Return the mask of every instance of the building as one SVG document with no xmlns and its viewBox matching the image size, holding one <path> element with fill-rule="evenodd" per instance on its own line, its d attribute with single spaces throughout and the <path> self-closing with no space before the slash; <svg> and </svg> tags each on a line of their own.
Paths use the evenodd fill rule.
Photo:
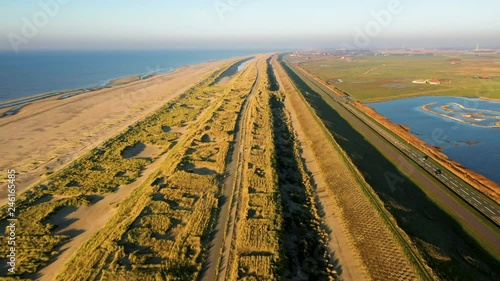
<svg viewBox="0 0 500 281">
<path fill-rule="evenodd" d="M 429 81 L 429 84 L 434 84 L 432 85 L 441 84 L 441 81 L 437 79 L 433 79 Z"/>
<path fill-rule="evenodd" d="M 413 80 L 412 83 L 419 84 L 423 84 L 428 83 L 428 80 L 422 79 L 416 79 L 418 80 Z"/>
</svg>

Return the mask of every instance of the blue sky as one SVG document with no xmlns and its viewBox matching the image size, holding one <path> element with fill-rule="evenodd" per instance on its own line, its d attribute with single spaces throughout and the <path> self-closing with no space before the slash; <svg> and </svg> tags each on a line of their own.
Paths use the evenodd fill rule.
<svg viewBox="0 0 500 281">
<path fill-rule="evenodd" d="M 484 47 L 500 47 L 500 1 L 494 0 L 475 1 L 427 0 L 392 0 L 354 1 L 320 0 L 179 0 L 157 1 L 114 0 L 0 0 L 0 49 L 9 50 L 15 45 L 19 50 L 46 49 L 128 49 L 211 48 L 239 49 L 250 48 L 315 48 L 360 45 L 364 47 L 474 47 L 478 42 Z M 377 21 L 375 14 L 390 15 L 390 20 Z M 398 9 L 388 9 L 391 3 Z M 52 4 L 45 8 L 44 4 Z"/>
</svg>

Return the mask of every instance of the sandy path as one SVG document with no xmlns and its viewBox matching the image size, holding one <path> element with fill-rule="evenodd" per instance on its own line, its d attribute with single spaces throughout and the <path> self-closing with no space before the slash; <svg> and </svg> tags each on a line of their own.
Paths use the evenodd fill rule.
<svg viewBox="0 0 500 281">
<path fill-rule="evenodd" d="M 62 218 L 55 216 L 54 220 L 60 221 L 69 220 L 75 220 L 71 224 L 57 231 L 57 234 L 63 234 L 69 232 L 82 232 L 75 236 L 67 243 L 62 246 L 60 250 L 61 254 L 55 258 L 55 260 L 39 272 L 41 276 L 38 280 L 45 280 L 50 281 L 55 279 L 62 270 L 65 263 L 69 261 L 73 255 L 85 241 L 92 237 L 94 233 L 103 228 L 116 212 L 118 206 L 124 200 L 152 174 L 156 171 L 159 167 L 167 158 L 170 154 L 166 153 L 151 164 L 142 172 L 142 176 L 138 178 L 132 183 L 128 185 L 120 187 L 117 192 L 105 195 L 103 199 L 92 205 L 88 206 L 80 206 L 77 210 Z"/>
<path fill-rule="evenodd" d="M 143 81 L 139 81 L 109 89 L 104 89 L 87 93 L 62 100 L 53 99 L 36 101 L 23 107 L 18 114 L 7 118 L 0 118 L 0 154 L 2 158 L 0 166 L 0 206 L 6 204 L 6 185 L 4 181 L 7 169 L 15 169 L 19 174 L 17 178 L 17 190 L 18 194 L 24 191 L 37 182 L 45 178 L 47 173 L 59 169 L 66 164 L 76 159 L 89 150 L 125 129 L 130 125 L 158 108 L 183 92 L 195 83 L 201 80 L 214 70 L 230 60 L 221 60 L 181 68 L 169 74 L 159 75 Z"/>
<path fill-rule="evenodd" d="M 315 156 L 310 146 L 311 142 L 304 132 L 299 121 L 298 116 L 290 102 L 287 98 L 285 104 L 291 118 L 294 130 L 299 141 L 302 152 L 301 156 L 304 160 L 306 168 L 313 176 L 318 202 L 321 206 L 324 213 L 323 219 L 326 226 L 331 230 L 329 244 L 331 250 L 335 259 L 338 259 L 338 265 L 341 269 L 339 276 L 339 280 L 368 280 L 366 273 L 363 269 L 359 256 L 350 244 L 346 232 L 347 232 L 341 219 L 338 215 L 339 209 L 331 198 L 332 196 L 328 191 L 328 185 L 323 177 Z"/>
<path fill-rule="evenodd" d="M 305 133 L 299 120 L 299 116 L 292 105 L 288 97 L 285 101 L 285 106 L 287 110 L 302 151 L 301 155 L 307 169 L 313 176 L 315 189 L 318 202 L 324 214 L 322 218 L 325 226 L 331 231 L 329 234 L 329 247 L 333 257 L 338 260 L 336 270 L 339 266 L 342 270 L 337 270 L 339 274 L 338 281 L 359 280 L 369 280 L 357 252 L 349 241 L 345 225 L 339 216 L 339 209 L 328 190 L 328 185 L 323 177 L 315 155 L 311 149 L 310 145 L 312 144 L 309 138 Z M 279 86 L 283 84 L 275 66 L 276 62 L 274 64 L 275 71 Z M 305 116 L 300 117 L 305 119 Z"/>
<path fill-rule="evenodd" d="M 219 265 L 218 267 L 219 271 L 217 280 L 222 281 L 226 280 L 228 272 L 228 267 L 231 255 L 231 244 L 234 243 L 237 212 L 240 205 L 238 201 L 239 197 L 239 191 L 242 187 L 242 178 L 244 174 L 244 163 L 243 158 L 245 155 L 245 140 L 249 138 L 248 134 L 251 129 L 247 127 L 249 115 L 250 114 L 249 109 L 250 103 L 253 97 L 257 92 L 259 86 L 262 82 L 262 76 L 260 71 L 259 64 L 261 61 L 265 61 L 265 58 L 255 60 L 255 66 L 257 69 L 257 77 L 250 93 L 245 100 L 240 113 L 240 118 L 236 128 L 238 132 L 237 141 L 235 144 L 232 158 L 232 162 L 230 165 L 230 173 L 234 175 L 232 181 L 226 181 L 226 189 L 232 188 L 233 192 L 231 200 L 230 216 L 227 227 L 227 232 L 224 240 L 223 251 L 219 253 L 218 257 Z M 229 219 L 226 216 L 225 221 Z"/>
<path fill-rule="evenodd" d="M 255 93 L 261 80 L 258 65 L 256 61 L 257 73 L 256 81 L 250 93 L 245 100 L 242 106 L 235 129 L 235 140 L 233 147 L 232 154 L 227 164 L 227 170 L 228 176 L 224 184 L 224 188 L 222 192 L 223 196 L 227 198 L 220 207 L 220 211 L 215 230 L 215 235 L 211 242 L 209 253 L 202 272 L 201 277 L 201 281 L 225 280 L 227 267 L 230 253 L 237 208 L 238 190 L 241 184 L 242 166 L 241 158 L 243 154 L 244 148 L 242 144 L 245 138 L 245 129 L 244 125 L 247 124 L 248 102 Z"/>
</svg>

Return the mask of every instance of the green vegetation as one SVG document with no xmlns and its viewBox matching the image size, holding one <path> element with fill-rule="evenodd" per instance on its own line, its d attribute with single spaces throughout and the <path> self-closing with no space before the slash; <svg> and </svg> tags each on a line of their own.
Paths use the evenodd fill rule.
<svg viewBox="0 0 500 281">
<path fill-rule="evenodd" d="M 114 191 L 121 186 L 131 183 L 140 176 L 142 170 L 155 159 L 147 158 L 126 158 L 122 156 L 123 151 L 140 143 L 148 145 L 158 145 L 162 147 L 163 153 L 167 152 L 176 145 L 181 134 L 166 131 L 164 127 L 187 126 L 189 122 L 194 122 L 219 94 L 216 94 L 225 89 L 216 86 L 208 87 L 228 66 L 215 72 L 182 95 L 165 105 L 155 113 L 134 124 L 127 130 L 105 142 L 99 147 L 91 151 L 58 172 L 51 175 L 47 182 L 38 185 L 31 190 L 18 197 L 17 206 L 19 210 L 17 218 L 22 226 L 16 230 L 18 242 L 20 246 L 18 250 L 18 264 L 16 276 L 28 276 L 36 272 L 58 254 L 58 247 L 70 237 L 66 235 L 58 235 L 53 232 L 58 227 L 49 223 L 50 219 L 60 208 L 74 208 L 91 203 L 96 195 L 104 195 Z M 1 254 L 5 256 L 8 249 L 3 247 Z M 3 212 L 3 220 L 8 212 Z"/>
<path fill-rule="evenodd" d="M 498 274 L 494 270 L 500 267 L 498 257 L 494 257 L 489 254 L 471 237 L 464 230 L 454 219 L 431 200 L 408 176 L 403 173 L 373 146 L 365 137 L 357 131 L 323 97 L 314 90 L 315 86 L 303 81 L 295 72 L 287 68 L 288 73 L 300 90 L 308 94 L 303 95 L 338 143 L 356 166 L 384 204 L 386 208 L 396 220 L 399 227 L 405 231 L 426 261 L 440 279 L 449 280 L 494 280 Z M 398 177 L 398 183 L 392 187 L 388 184 L 387 175 L 394 175 Z"/>
<path fill-rule="evenodd" d="M 209 86 L 193 92 L 192 100 L 211 99 L 211 103 L 197 119 L 191 120 L 189 129 L 168 152 L 168 157 L 157 172 L 141 186 L 119 207 L 118 214 L 102 229 L 81 247 L 74 258 L 67 264 L 63 273 L 58 276 L 59 280 L 99 279 L 112 280 L 130 279 L 135 280 L 196 280 L 200 272 L 208 251 L 210 233 L 214 226 L 217 213 L 220 190 L 224 180 L 225 160 L 234 136 L 233 132 L 238 114 L 245 97 L 249 92 L 256 73 L 248 68 L 231 83 L 225 86 Z M 185 104 L 192 106 L 188 101 L 181 100 Z M 171 127 L 173 123 L 163 123 Z M 173 111 L 178 116 L 179 112 Z"/>
<path fill-rule="evenodd" d="M 273 57 L 269 57 L 266 61 L 267 65 L 267 68 L 266 69 L 269 82 L 269 87 L 268 87 L 270 91 L 278 91 L 279 89 L 279 85 L 272 67 L 271 61 Z"/>
<path fill-rule="evenodd" d="M 498 66 L 500 55 L 444 54 L 426 56 L 352 56 L 342 59 L 338 57 L 319 57 L 306 61 L 301 61 L 300 66 L 335 87 L 347 93 L 357 100 L 364 102 L 371 102 L 417 96 L 430 95 L 477 97 L 500 99 L 500 70 Z M 444 83 L 439 85 L 421 84 L 415 84 L 411 81 L 420 79 L 432 79 L 451 80 L 451 83 Z M 487 75 L 491 79 L 478 79 L 473 77 Z"/>
<path fill-rule="evenodd" d="M 285 249 L 288 259 L 287 271 L 285 275 L 288 279 L 292 276 L 307 276 L 307 280 L 335 280 L 333 270 L 334 266 L 330 261 L 332 260 L 328 251 L 328 234 L 322 227 L 312 184 L 310 176 L 307 172 L 300 154 L 300 148 L 294 134 L 283 103 L 284 96 L 273 95 L 270 100 L 271 107 L 273 112 L 274 142 L 276 146 L 275 158 L 278 177 L 278 182 L 283 204 L 284 229 L 286 234 L 284 238 Z"/>
</svg>

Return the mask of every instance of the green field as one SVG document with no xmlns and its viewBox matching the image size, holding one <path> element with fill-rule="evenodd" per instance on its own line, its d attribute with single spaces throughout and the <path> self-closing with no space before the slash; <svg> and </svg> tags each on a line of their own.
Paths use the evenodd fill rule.
<svg viewBox="0 0 500 281">
<path fill-rule="evenodd" d="M 449 54 L 441 54 L 414 56 L 357 56 L 335 57 L 331 56 L 325 57 L 320 56 L 304 57 L 289 57 L 291 62 L 299 62 L 301 67 L 350 95 L 355 99 L 364 102 L 370 102 L 424 95 L 444 96 L 482 97 L 500 99 L 500 54 L 479 54 L 451 53 Z M 418 79 L 448 79 L 452 82 L 436 85 L 426 84 L 415 84 L 411 82 Z M 490 79 L 478 79 L 473 76 L 481 77 L 486 74 Z"/>
<path fill-rule="evenodd" d="M 324 123 L 335 139 L 364 177 L 366 181 L 382 201 L 385 207 L 396 220 L 398 227 L 405 231 L 424 258 L 426 263 L 441 280 L 493 280 L 499 265 L 498 257 L 491 251 L 486 250 L 451 216 L 422 191 L 415 182 L 396 165 L 388 160 L 374 145 L 366 136 L 356 130 L 343 115 L 338 112 L 318 93 L 318 89 L 304 81 L 291 69 L 287 68 L 287 71 L 300 90 L 304 93 L 304 97 Z M 395 189 L 391 189 L 386 178 L 387 172 L 402 178 Z"/>
</svg>

